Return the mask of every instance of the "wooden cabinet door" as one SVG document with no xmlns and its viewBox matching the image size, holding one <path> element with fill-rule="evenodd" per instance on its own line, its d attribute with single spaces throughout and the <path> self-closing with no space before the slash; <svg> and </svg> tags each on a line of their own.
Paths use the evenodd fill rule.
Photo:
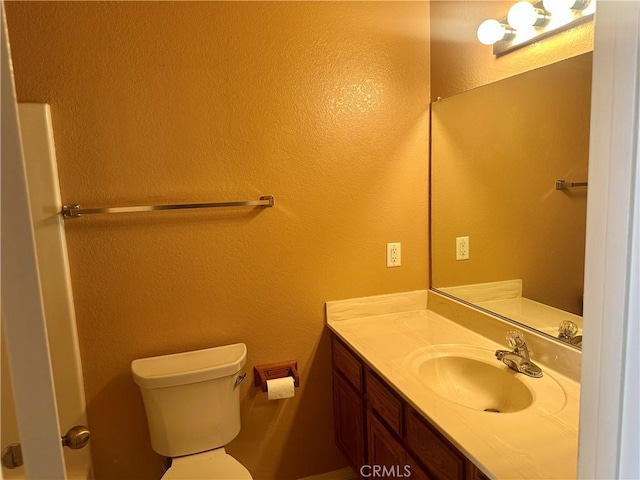
<svg viewBox="0 0 640 480">
<path fill-rule="evenodd" d="M 374 466 L 374 464 L 388 467 L 400 465 L 404 467 L 406 460 L 406 453 L 403 447 L 377 418 L 371 411 L 367 411 L 367 418 L 368 463 Z"/>
<path fill-rule="evenodd" d="M 361 472 L 366 476 L 378 479 L 398 479 L 410 478 L 411 471 L 407 463 L 407 455 L 404 448 L 387 429 L 376 417 L 371 411 L 367 411 L 367 426 L 368 464 L 366 467 L 367 471 Z"/>
<path fill-rule="evenodd" d="M 377 417 L 368 410 L 367 415 L 368 455 L 368 464 L 362 473 L 369 476 L 369 478 L 384 478 L 418 480 L 433 480 L 412 457 L 405 450 L 403 446 L 393 436 L 385 425 L 381 423 Z M 377 467 L 376 471 L 372 470 Z"/>
<path fill-rule="evenodd" d="M 345 380 L 338 374 L 334 371 L 333 379 L 334 419 L 335 439 L 336 443 L 351 465 L 351 466 L 357 473 L 365 463 L 364 452 L 364 442 L 365 436 L 363 418 L 364 418 L 363 405 L 363 400 Z"/>
<path fill-rule="evenodd" d="M 404 441 L 408 450 L 414 454 L 429 470 L 433 476 L 439 480 L 464 480 L 466 459 L 455 447 L 451 446 L 438 434 L 433 426 L 411 407 L 407 407 L 406 412 L 405 434 Z"/>
</svg>

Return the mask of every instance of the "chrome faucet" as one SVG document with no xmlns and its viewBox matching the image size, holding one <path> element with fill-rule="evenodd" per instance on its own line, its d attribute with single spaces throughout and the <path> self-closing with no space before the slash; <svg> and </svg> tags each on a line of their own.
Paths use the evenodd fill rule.
<svg viewBox="0 0 640 480">
<path fill-rule="evenodd" d="M 579 329 L 578 328 L 577 324 L 572 321 L 568 320 L 563 320 L 559 326 L 558 332 L 559 332 L 558 338 L 567 343 L 580 347 L 582 346 L 582 335 L 577 335 Z"/>
<path fill-rule="evenodd" d="M 539 378 L 543 376 L 542 370 L 534 363 L 530 359 L 528 348 L 524 339 L 522 332 L 518 331 L 507 331 L 506 338 L 508 344 L 514 351 L 502 350 L 497 350 L 495 354 L 497 358 L 510 368 L 518 372 L 534 378 Z"/>
</svg>

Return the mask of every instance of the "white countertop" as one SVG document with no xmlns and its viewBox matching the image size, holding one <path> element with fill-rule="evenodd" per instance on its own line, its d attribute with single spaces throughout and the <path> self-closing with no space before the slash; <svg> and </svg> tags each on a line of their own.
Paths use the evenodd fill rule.
<svg viewBox="0 0 640 480">
<path fill-rule="evenodd" d="M 488 413 L 459 405 L 439 396 L 413 375 L 407 367 L 408 361 L 415 352 L 430 346 L 448 344 L 464 344 L 487 349 L 489 354 L 496 350 L 506 348 L 426 308 L 426 292 L 423 308 L 415 295 L 404 306 L 408 311 L 390 305 L 393 296 L 369 297 L 384 299 L 382 308 L 376 308 L 367 298 L 327 303 L 328 327 L 355 351 L 403 397 L 439 429 L 448 439 L 489 477 L 500 479 L 568 479 L 577 477 L 578 428 L 580 388 L 578 383 L 532 358 L 543 370 L 546 382 L 551 382 L 566 395 L 566 401 L 559 403 L 555 400 L 549 408 L 528 408 L 515 413 Z M 542 380 L 523 376 L 522 381 L 536 387 L 534 382 Z M 548 399 L 538 397 L 533 405 L 544 405 Z"/>
</svg>

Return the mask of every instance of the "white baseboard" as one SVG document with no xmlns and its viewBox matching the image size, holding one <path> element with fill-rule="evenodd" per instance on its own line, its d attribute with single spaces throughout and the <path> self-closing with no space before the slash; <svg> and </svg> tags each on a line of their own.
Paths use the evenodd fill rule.
<svg viewBox="0 0 640 480">
<path fill-rule="evenodd" d="M 342 469 L 324 473 L 307 477 L 299 480 L 356 480 L 358 478 L 351 468 L 346 467 Z"/>
</svg>

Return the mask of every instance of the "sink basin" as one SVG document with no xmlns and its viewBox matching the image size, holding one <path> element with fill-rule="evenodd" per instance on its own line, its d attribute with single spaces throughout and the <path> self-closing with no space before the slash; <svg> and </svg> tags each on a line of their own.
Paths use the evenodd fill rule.
<svg viewBox="0 0 640 480">
<path fill-rule="evenodd" d="M 533 402 L 534 397 L 528 386 L 516 377 L 517 373 L 500 367 L 497 363 L 493 365 L 471 358 L 451 355 L 437 357 L 425 360 L 418 368 L 418 373 L 435 393 L 456 403 L 473 409 L 499 413 L 507 413 L 520 411 L 530 406 Z"/>
<path fill-rule="evenodd" d="M 408 356 L 403 366 L 410 375 L 419 381 L 440 397 L 461 406 L 482 412 L 501 413 L 514 413 L 534 408 L 549 414 L 554 413 L 564 406 L 566 399 L 564 392 L 557 382 L 546 373 L 542 378 L 534 379 L 513 371 L 497 360 L 493 350 L 465 345 L 438 345 L 419 350 Z"/>
</svg>

